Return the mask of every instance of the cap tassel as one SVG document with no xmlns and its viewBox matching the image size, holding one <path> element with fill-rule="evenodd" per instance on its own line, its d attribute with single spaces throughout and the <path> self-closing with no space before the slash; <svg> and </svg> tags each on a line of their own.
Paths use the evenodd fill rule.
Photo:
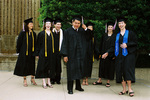
<svg viewBox="0 0 150 100">
<path fill-rule="evenodd" d="M 54 20 L 52 24 L 53 26 L 54 24 Z"/>
<path fill-rule="evenodd" d="M 107 33 L 107 22 L 105 25 L 105 33 Z"/>
<path fill-rule="evenodd" d="M 82 15 L 82 24 L 84 24 L 84 20 Z"/>
<path fill-rule="evenodd" d="M 23 31 L 25 31 L 24 26 L 24 22 L 23 25 Z"/>
<path fill-rule="evenodd" d="M 117 18 L 113 27 L 113 30 L 115 30 L 117 22 Z"/>
<path fill-rule="evenodd" d="M 52 29 L 54 26 L 54 20 L 52 23 Z"/>
</svg>

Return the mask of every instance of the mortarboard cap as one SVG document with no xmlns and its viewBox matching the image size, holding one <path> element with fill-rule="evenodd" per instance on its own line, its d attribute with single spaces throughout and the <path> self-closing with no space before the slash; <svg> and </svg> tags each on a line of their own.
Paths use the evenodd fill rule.
<svg viewBox="0 0 150 100">
<path fill-rule="evenodd" d="M 44 19 L 45 24 L 47 22 L 52 22 L 53 20 L 51 18 L 47 17 Z"/>
<path fill-rule="evenodd" d="M 114 23 L 110 21 L 107 23 L 107 26 L 110 26 L 108 25 L 114 26 Z"/>
<path fill-rule="evenodd" d="M 89 26 L 94 26 L 95 24 L 91 22 L 89 22 L 85 25 L 88 27 Z"/>
<path fill-rule="evenodd" d="M 23 21 L 27 24 L 32 23 L 33 23 L 32 19 L 34 18 L 30 18 Z"/>
</svg>

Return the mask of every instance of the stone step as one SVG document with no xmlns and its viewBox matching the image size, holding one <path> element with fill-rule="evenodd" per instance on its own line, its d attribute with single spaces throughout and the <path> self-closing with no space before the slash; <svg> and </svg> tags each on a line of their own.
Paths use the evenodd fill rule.
<svg viewBox="0 0 150 100">
<path fill-rule="evenodd" d="M 0 71 L 13 71 L 15 67 L 18 55 L 16 54 L 1 54 L 0 52 Z M 136 68 L 135 71 L 136 79 L 141 79 L 150 81 L 150 68 Z M 91 78 L 96 78 L 96 79 L 98 78 L 99 68 L 99 61 L 95 60 L 94 64 L 93 65 L 92 74 Z M 61 61 L 62 65 L 62 77 L 65 77 L 66 79 L 66 66 L 62 59 Z M 36 59 L 36 65 L 37 67 L 37 63 L 38 59 Z"/>
</svg>

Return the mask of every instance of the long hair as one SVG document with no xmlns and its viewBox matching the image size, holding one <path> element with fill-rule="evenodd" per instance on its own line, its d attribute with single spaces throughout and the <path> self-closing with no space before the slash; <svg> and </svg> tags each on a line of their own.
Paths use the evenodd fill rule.
<svg viewBox="0 0 150 100">
<path fill-rule="evenodd" d="M 43 32 L 46 28 L 46 23 L 44 23 L 43 30 Z M 53 29 L 52 22 L 51 25 L 50 29 L 52 32 Z"/>
<path fill-rule="evenodd" d="M 24 30 L 25 28 L 25 32 L 29 32 L 29 29 L 28 24 L 30 23 L 26 24 L 25 22 Z M 32 30 L 33 32 L 33 27 Z"/>
</svg>

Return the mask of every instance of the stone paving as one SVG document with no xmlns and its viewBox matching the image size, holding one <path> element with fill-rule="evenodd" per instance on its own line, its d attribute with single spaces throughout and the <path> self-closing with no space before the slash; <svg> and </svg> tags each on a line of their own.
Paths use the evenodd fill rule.
<svg viewBox="0 0 150 100">
<path fill-rule="evenodd" d="M 36 81 L 38 85 L 36 86 L 31 85 L 30 79 L 29 75 L 27 79 L 28 83 L 28 87 L 24 87 L 23 84 L 23 79 L 22 77 L 14 76 L 12 70 L 11 72 L 5 71 L 0 71 L 0 100 L 150 100 L 150 82 L 145 80 L 137 79 L 136 83 L 132 84 L 132 87 L 135 93 L 135 96 L 130 98 L 128 94 L 122 95 L 118 95 L 118 94 L 122 89 L 121 84 L 119 84 L 115 83 L 115 79 L 114 81 L 111 81 L 111 87 L 107 88 L 108 87 L 105 87 L 106 80 L 103 80 L 103 84 L 101 85 L 92 85 L 92 82 L 96 81 L 96 79 L 89 79 L 89 86 L 81 86 L 83 87 L 85 91 L 84 92 L 80 92 L 75 90 L 73 90 L 74 94 L 73 95 L 69 95 L 67 92 L 67 89 L 66 78 L 62 78 L 60 86 L 56 84 L 52 86 L 55 88 L 48 88 L 46 89 L 42 88 L 42 80 L 38 79 L 36 79 Z"/>
</svg>

